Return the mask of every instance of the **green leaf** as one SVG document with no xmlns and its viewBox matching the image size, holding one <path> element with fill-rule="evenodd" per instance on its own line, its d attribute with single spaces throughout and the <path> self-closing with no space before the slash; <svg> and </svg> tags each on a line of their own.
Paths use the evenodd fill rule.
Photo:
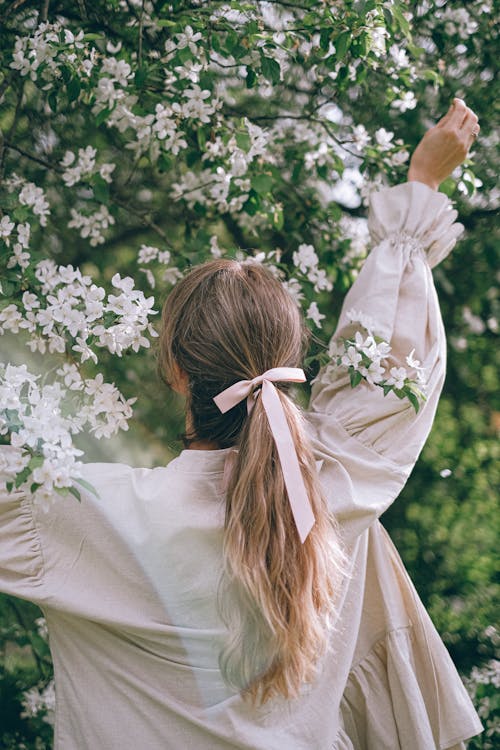
<svg viewBox="0 0 500 750">
<path fill-rule="evenodd" d="M 415 410 L 416 413 L 418 413 L 420 406 L 418 399 L 416 395 L 410 391 L 410 392 L 407 393 L 407 396 L 410 402 L 413 406 Z"/>
<path fill-rule="evenodd" d="M 358 370 L 354 370 L 354 368 L 350 367 L 349 370 L 350 384 L 352 388 L 355 388 L 360 383 L 362 379 L 362 375 L 361 374 Z"/>
<path fill-rule="evenodd" d="M 236 142 L 239 148 L 246 153 L 248 152 L 251 146 L 251 140 L 249 134 L 246 132 L 236 132 Z"/>
<path fill-rule="evenodd" d="M 70 67 L 66 65 L 62 65 L 60 69 L 63 80 L 66 84 L 69 82 L 72 76 L 72 70 Z"/>
<path fill-rule="evenodd" d="M 243 205 L 242 210 L 245 211 L 248 215 L 252 216 L 256 214 L 260 207 L 260 200 L 258 194 L 252 188 L 249 192 L 249 197 L 245 204 Z"/>
<path fill-rule="evenodd" d="M 455 193 L 456 189 L 456 184 L 453 178 L 449 177 L 439 186 L 439 191 L 450 197 Z"/>
<path fill-rule="evenodd" d="M 280 67 L 277 61 L 272 58 L 268 57 L 262 56 L 261 65 L 262 73 L 266 79 L 270 81 L 274 86 L 280 82 Z"/>
<path fill-rule="evenodd" d="M 19 206 L 12 212 L 12 216 L 16 222 L 21 223 L 27 220 L 30 214 L 30 210 L 25 206 Z"/>
<path fill-rule="evenodd" d="M 137 69 L 134 76 L 134 83 L 136 87 L 141 88 L 143 87 L 146 81 L 147 77 L 147 72 L 146 68 L 142 67 Z"/>
<path fill-rule="evenodd" d="M 38 455 L 34 455 L 30 460 L 28 467 L 31 471 L 43 465 L 44 461 L 44 456 Z"/>
<path fill-rule="evenodd" d="M 75 101 L 79 96 L 81 89 L 80 81 L 77 77 L 73 77 L 66 85 L 68 96 L 70 102 Z"/>
<path fill-rule="evenodd" d="M 70 487 L 65 488 L 67 492 L 74 496 L 78 501 L 79 502 L 81 502 L 81 496 L 79 491 L 74 486 L 70 486 Z"/>
<path fill-rule="evenodd" d="M 261 195 L 266 194 L 270 192 L 273 186 L 274 182 L 273 177 L 265 173 L 261 173 L 253 176 L 251 180 L 251 185 L 255 192 Z"/>
<path fill-rule="evenodd" d="M 73 481 L 78 483 L 79 484 L 92 494 L 98 499 L 100 499 L 100 497 L 97 491 L 93 485 L 86 480 L 80 477 L 72 477 Z"/>
<path fill-rule="evenodd" d="M 367 53 L 368 47 L 368 34 L 364 33 L 352 40 L 351 49 L 353 55 L 357 58 L 365 58 Z"/>
<path fill-rule="evenodd" d="M 172 160 L 165 153 L 161 153 L 158 157 L 157 164 L 158 170 L 161 172 L 167 172 L 171 168 Z"/>
<path fill-rule="evenodd" d="M 10 298 L 14 293 L 16 288 L 14 284 L 8 281 L 2 281 L 1 283 L 0 294 L 1 294 L 6 297 Z"/>
<path fill-rule="evenodd" d="M 198 148 L 194 148 L 186 152 L 186 156 L 185 156 L 187 167 L 191 167 L 197 163 L 201 159 L 201 155 Z"/>
<path fill-rule="evenodd" d="M 344 31 L 339 35 L 335 41 L 335 44 L 337 59 L 341 59 L 344 58 L 351 44 L 352 39 L 350 31 Z"/>
<path fill-rule="evenodd" d="M 225 47 L 229 53 L 237 57 L 241 49 L 241 42 L 240 37 L 233 29 L 229 29 L 226 35 L 225 43 Z"/>
<path fill-rule="evenodd" d="M 319 177 L 325 180 L 327 179 L 328 175 L 328 167 L 326 164 L 324 165 L 317 166 L 316 170 Z"/>
<path fill-rule="evenodd" d="M 253 69 L 247 66 L 246 85 L 248 89 L 252 88 L 256 85 L 257 81 L 257 75 Z"/>
<path fill-rule="evenodd" d="M 15 483 L 15 487 L 18 488 L 27 480 L 31 473 L 31 469 L 27 466 L 16 476 Z"/>
<path fill-rule="evenodd" d="M 56 93 L 53 89 L 48 95 L 47 100 L 50 107 L 53 112 L 56 113 L 57 111 L 57 95 Z"/>
<path fill-rule="evenodd" d="M 395 3 L 390 6 L 390 10 L 391 10 L 394 17 L 397 21 L 403 33 L 407 38 L 411 38 L 411 30 L 410 25 L 408 21 L 403 14 L 400 7 Z"/>
<path fill-rule="evenodd" d="M 205 148 L 207 138 L 206 137 L 206 132 L 204 128 L 200 127 L 197 131 L 197 139 L 198 145 L 201 150 L 204 150 Z"/>
<path fill-rule="evenodd" d="M 95 175 L 93 179 L 93 191 L 95 199 L 101 203 L 109 204 L 109 184 L 99 175 Z"/>
<path fill-rule="evenodd" d="M 331 30 L 328 28 L 323 28 L 320 33 L 320 46 L 323 51 L 327 51 L 329 48 L 331 34 Z"/>
<path fill-rule="evenodd" d="M 299 180 L 302 170 L 303 166 L 303 162 L 301 162 L 297 161 L 294 166 L 293 168 L 292 177 L 292 182 L 296 184 Z"/>
<path fill-rule="evenodd" d="M 177 54 L 177 57 L 181 63 L 185 63 L 188 61 L 193 59 L 193 55 L 190 50 L 188 46 L 184 48 L 180 49 Z"/>
<path fill-rule="evenodd" d="M 335 202 L 328 203 L 328 215 L 335 221 L 339 221 L 343 214 L 343 212 L 339 205 Z"/>
<path fill-rule="evenodd" d="M 105 108 L 98 113 L 95 118 L 95 124 L 96 126 L 100 126 L 107 118 L 111 112 L 111 109 L 107 108 Z"/>
</svg>

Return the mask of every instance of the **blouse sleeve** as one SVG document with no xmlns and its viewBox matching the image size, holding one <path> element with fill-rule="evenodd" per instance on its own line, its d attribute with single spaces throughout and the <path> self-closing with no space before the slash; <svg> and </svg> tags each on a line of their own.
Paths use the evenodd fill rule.
<svg viewBox="0 0 500 750">
<path fill-rule="evenodd" d="M 406 366 L 406 357 L 412 350 L 424 369 L 426 384 L 426 397 L 417 414 L 408 399 L 399 399 L 393 392 L 384 397 L 382 388 L 363 381 L 353 389 L 346 369 L 328 365 L 321 371 L 313 386 L 308 418 L 313 428 L 317 456 L 322 462 L 321 474 L 330 504 L 340 522 L 354 535 L 360 532 L 385 510 L 401 491 L 416 461 L 431 428 L 445 375 L 446 345 L 439 305 L 430 270 L 450 252 L 463 228 L 455 222 L 457 213 L 452 209 L 448 198 L 420 183 L 410 182 L 378 192 L 371 198 L 369 227 L 374 246 L 344 302 L 334 340 L 352 337 L 358 325 L 351 322 L 348 312 L 355 309 L 358 318 L 370 317 L 375 333 L 391 344 L 390 366 Z"/>
<path fill-rule="evenodd" d="M 16 491 L 9 493 L 6 489 L 6 476 L 1 470 L 10 450 L 10 446 L 0 446 L 0 592 L 42 603 L 46 596 L 43 560 L 40 538 L 32 512 L 32 504 L 23 492 Z"/>
</svg>

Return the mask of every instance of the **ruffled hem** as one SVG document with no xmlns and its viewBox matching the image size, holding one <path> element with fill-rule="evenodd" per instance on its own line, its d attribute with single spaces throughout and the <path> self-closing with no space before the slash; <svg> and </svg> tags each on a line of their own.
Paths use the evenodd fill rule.
<svg viewBox="0 0 500 750">
<path fill-rule="evenodd" d="M 428 709 L 429 695 L 424 695 L 426 688 L 419 680 L 417 662 L 423 660 L 418 641 L 412 627 L 391 632 L 377 643 L 367 657 L 351 671 L 340 707 L 342 724 L 334 750 L 429 750 L 433 748 L 458 750 L 464 747 L 462 741 L 480 732 L 482 728 L 472 711 L 464 713 L 462 697 L 453 684 L 448 683 L 446 692 L 432 698 L 440 704 L 448 724 L 453 714 L 454 736 L 437 735 L 436 727 Z"/>
<path fill-rule="evenodd" d="M 481 732 L 482 726 L 448 653 L 416 593 L 390 538 L 377 522 L 370 528 L 362 622 L 352 666 L 340 706 L 340 731 L 332 750 L 463 750 L 463 741 Z"/>
<path fill-rule="evenodd" d="M 452 209 L 450 200 L 442 193 L 437 192 L 420 182 L 409 182 L 374 193 L 370 199 L 369 229 L 374 242 L 378 244 L 384 240 L 395 236 L 405 241 L 401 244 L 409 243 L 425 251 L 430 266 L 434 267 L 448 255 L 464 228 L 462 224 L 455 222 L 458 213 Z"/>
</svg>

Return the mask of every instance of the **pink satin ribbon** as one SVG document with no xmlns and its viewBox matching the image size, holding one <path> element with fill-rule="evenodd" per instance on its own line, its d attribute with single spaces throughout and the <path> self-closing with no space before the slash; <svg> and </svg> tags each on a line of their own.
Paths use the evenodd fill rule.
<svg viewBox="0 0 500 750">
<path fill-rule="evenodd" d="M 304 382 L 306 378 L 302 369 L 298 368 L 279 367 L 270 369 L 251 380 L 244 380 L 237 382 L 214 397 L 214 401 L 222 413 L 225 413 L 246 398 L 249 412 L 253 405 L 252 394 L 256 387 L 262 385 L 262 401 L 278 452 L 284 479 L 294 520 L 302 543 L 304 542 L 315 522 L 314 516 L 303 478 L 293 440 L 279 396 L 272 381 Z"/>
</svg>

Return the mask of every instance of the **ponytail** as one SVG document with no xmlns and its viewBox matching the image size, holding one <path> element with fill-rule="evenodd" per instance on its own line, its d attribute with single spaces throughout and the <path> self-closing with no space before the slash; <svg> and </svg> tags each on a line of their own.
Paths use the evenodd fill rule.
<svg viewBox="0 0 500 750">
<path fill-rule="evenodd" d="M 220 656 L 221 671 L 228 683 L 258 704 L 278 694 L 288 699 L 298 694 L 302 685 L 314 679 L 318 661 L 328 646 L 343 573 L 344 560 L 335 524 L 323 498 L 312 451 L 300 411 L 287 394 L 288 384 L 280 384 L 277 389 L 292 436 L 306 490 L 316 522 L 302 545 L 293 517 L 278 454 L 261 398 L 258 394 L 249 415 L 244 400 L 222 414 L 213 399 L 238 381 L 252 379 L 273 368 L 298 368 L 303 355 L 306 331 L 298 308 L 277 277 L 259 263 L 218 259 L 193 268 L 174 288 L 164 304 L 159 344 L 159 365 L 165 381 L 174 382 L 176 369 L 185 374 L 188 384 L 187 404 L 192 428 L 185 441 L 202 440 L 216 448 L 234 447 L 238 450 L 228 485 L 223 551 L 223 573 L 219 593 L 219 609 L 228 627 L 228 640 Z"/>
<path fill-rule="evenodd" d="M 263 703 L 275 695 L 291 698 L 297 696 L 302 685 L 313 681 L 319 659 L 327 648 L 334 618 L 337 596 L 342 574 L 343 559 L 333 519 L 329 514 L 319 484 L 315 463 L 299 409 L 285 393 L 278 391 L 287 418 L 316 522 L 303 544 L 298 535 L 287 494 L 277 450 L 260 396 L 240 433 L 237 455 L 227 490 L 224 548 L 224 576 L 219 599 L 219 607 L 229 629 L 229 639 L 220 656 L 220 667 L 225 680 L 235 688 L 241 690 L 255 703 Z"/>
</svg>

